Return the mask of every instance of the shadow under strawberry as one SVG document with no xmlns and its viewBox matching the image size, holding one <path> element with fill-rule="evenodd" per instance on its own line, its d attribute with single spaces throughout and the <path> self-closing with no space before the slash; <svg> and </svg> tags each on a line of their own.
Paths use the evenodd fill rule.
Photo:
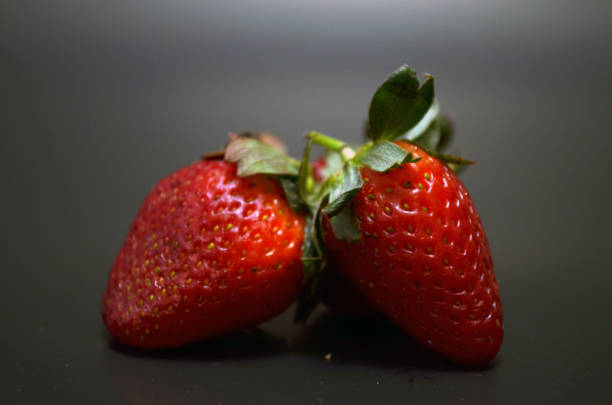
<svg viewBox="0 0 612 405">
<path fill-rule="evenodd" d="M 393 369 L 396 374 L 407 372 L 432 371 L 462 372 L 466 370 L 475 371 L 484 371 L 492 368 L 495 364 L 490 364 L 485 366 L 469 367 L 457 365 L 446 360 L 432 351 L 426 349 L 399 328 L 381 317 L 369 318 L 340 316 L 330 311 L 323 313 L 314 319 L 292 343 L 292 349 L 322 359 L 331 353 L 331 364 L 361 365 L 389 369 Z M 432 376 L 424 375 L 423 378 L 427 379 Z"/>
<path fill-rule="evenodd" d="M 248 360 L 261 357 L 268 357 L 288 352 L 290 348 L 284 338 L 274 336 L 258 328 L 241 331 L 228 335 L 177 348 L 150 350 L 133 348 L 120 343 L 108 333 L 104 332 L 104 336 L 108 341 L 109 348 L 121 354 L 134 357 L 178 361 L 199 361 L 203 362 L 228 360 L 233 361 Z"/>
<path fill-rule="evenodd" d="M 148 350 L 133 348 L 121 344 L 108 333 L 103 331 L 103 338 L 107 340 L 108 347 L 115 352 L 131 357 L 176 362 L 239 362 L 292 354 L 304 355 L 323 360 L 327 354 L 331 354 L 331 363 L 339 365 L 360 365 L 393 370 L 397 374 L 408 372 L 429 371 L 482 371 L 492 368 L 495 364 L 482 367 L 462 367 L 449 362 L 435 353 L 424 348 L 394 325 L 382 317 L 370 318 L 340 315 L 330 311 L 326 311 L 315 317 L 294 339 L 278 337 L 258 328 L 246 330 L 211 340 L 201 342 L 182 347 L 157 350 Z"/>
</svg>

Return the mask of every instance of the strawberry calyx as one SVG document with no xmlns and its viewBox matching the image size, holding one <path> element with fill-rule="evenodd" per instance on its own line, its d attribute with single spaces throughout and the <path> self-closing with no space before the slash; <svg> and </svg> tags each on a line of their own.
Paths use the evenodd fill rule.
<svg viewBox="0 0 612 405">
<path fill-rule="evenodd" d="M 277 137 L 267 133 L 259 133 L 255 135 L 249 132 L 238 135 L 230 132 L 230 140 L 224 149 L 223 157 L 226 161 L 236 163 L 238 175 L 244 177 L 259 174 L 274 176 L 282 186 L 289 203 L 296 213 L 309 210 L 307 206 L 298 194 L 297 181 L 301 163 L 285 153 L 285 146 Z"/>
<path fill-rule="evenodd" d="M 296 177 L 298 173 L 300 163 L 296 160 L 290 157 L 277 147 L 273 146 L 259 138 L 254 137 L 248 133 L 237 135 L 230 133 L 230 140 L 224 150 L 224 159 L 229 162 L 237 163 L 238 168 L 237 175 L 244 177 L 259 174 L 267 174 L 281 176 L 291 176 Z"/>
</svg>

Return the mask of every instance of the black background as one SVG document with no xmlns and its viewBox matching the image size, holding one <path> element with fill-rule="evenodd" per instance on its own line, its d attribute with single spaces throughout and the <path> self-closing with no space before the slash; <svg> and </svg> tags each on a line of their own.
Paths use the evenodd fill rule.
<svg viewBox="0 0 612 405">
<path fill-rule="evenodd" d="M 612 5 L 608 2 L 377 1 L 252 2 L 218 1 L 86 2 L 78 1 L 3 1 L 0 6 L 1 262 L 0 390 L 3 403 L 116 403 L 139 404 L 207 403 L 220 404 L 255 403 L 610 403 L 612 375 L 610 220 L 610 168 L 612 88 Z M 506 338 L 499 356 L 489 369 L 457 369 L 422 350 L 391 327 L 331 318 L 322 310 L 305 327 L 293 326 L 289 312 L 254 331 L 172 352 L 143 355 L 114 347 L 98 314 L 108 271 L 142 199 L 159 178 L 225 144 L 227 130 L 267 129 L 284 136 L 293 154 L 301 153 L 303 131 L 316 129 L 357 143 L 371 95 L 379 83 L 402 62 L 434 75 L 441 104 L 456 119 L 458 136 L 452 150 L 479 162 L 461 176 L 478 207 L 489 236 L 504 303 Z"/>
</svg>

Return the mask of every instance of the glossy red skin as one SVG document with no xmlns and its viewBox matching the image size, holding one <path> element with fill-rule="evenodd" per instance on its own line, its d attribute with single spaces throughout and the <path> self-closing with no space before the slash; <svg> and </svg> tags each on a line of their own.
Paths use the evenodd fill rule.
<svg viewBox="0 0 612 405">
<path fill-rule="evenodd" d="M 143 348 L 155 348 L 179 346 L 257 325 L 281 313 L 293 302 L 299 292 L 303 276 L 301 257 L 304 219 L 291 210 L 278 183 L 270 178 L 260 175 L 243 178 L 236 175 L 236 165 L 222 161 L 200 161 L 178 171 L 160 181 L 142 204 L 111 271 L 103 300 L 102 317 L 111 334 L 127 345 Z"/>
<path fill-rule="evenodd" d="M 421 158 L 419 162 L 405 164 L 386 173 L 379 173 L 365 167 L 360 170 L 365 183 L 355 199 L 355 210 L 363 240 L 358 243 L 346 243 L 335 238 L 327 220 L 326 242 L 331 260 L 339 264 L 340 270 L 351 279 L 378 309 L 421 343 L 457 363 L 473 365 L 488 363 L 496 356 L 503 339 L 503 317 L 498 285 L 495 276 L 488 242 L 479 216 L 468 193 L 460 181 L 448 167 L 419 148 L 408 143 L 397 142 L 406 150 Z"/>
</svg>

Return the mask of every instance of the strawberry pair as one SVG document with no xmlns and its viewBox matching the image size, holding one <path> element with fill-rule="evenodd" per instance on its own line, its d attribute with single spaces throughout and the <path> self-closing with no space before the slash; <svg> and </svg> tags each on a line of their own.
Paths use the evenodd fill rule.
<svg viewBox="0 0 612 405">
<path fill-rule="evenodd" d="M 115 261 L 103 299 L 102 317 L 112 335 L 129 346 L 148 348 L 179 346 L 257 325 L 276 316 L 298 298 L 296 320 L 306 319 L 320 298 L 351 313 L 360 308 L 380 312 L 424 345 L 453 361 L 464 364 L 485 364 L 495 357 L 503 340 L 503 319 L 500 298 L 486 235 L 471 198 L 453 171 L 471 162 L 438 152 L 447 144 L 450 132 L 447 121 L 440 116 L 430 76 L 421 86 L 413 70 L 403 66 L 391 75 L 375 93 L 369 109 L 368 142 L 355 151 L 342 142 L 316 132 L 310 133 L 302 162 L 290 158 L 265 139 L 234 135 L 222 155 L 213 155 L 176 172 L 159 182 L 144 202 Z M 311 149 L 316 143 L 328 151 L 324 161 L 309 163 Z"/>
</svg>

